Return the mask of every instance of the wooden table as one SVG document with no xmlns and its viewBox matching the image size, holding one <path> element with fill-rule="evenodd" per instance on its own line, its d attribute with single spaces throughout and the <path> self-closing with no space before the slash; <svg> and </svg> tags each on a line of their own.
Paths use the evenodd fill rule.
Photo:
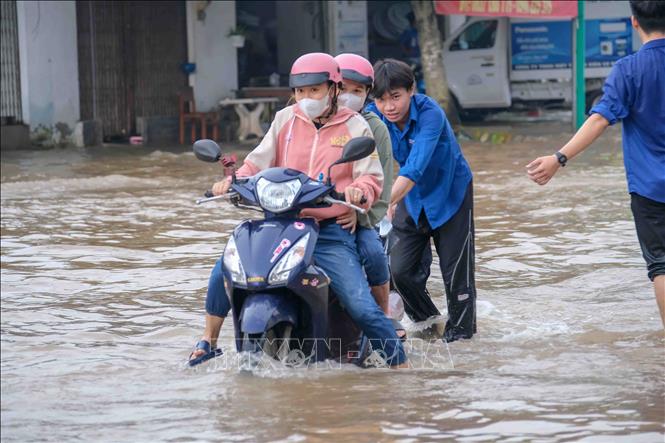
<svg viewBox="0 0 665 443">
<path fill-rule="evenodd" d="M 240 123 L 238 133 L 238 139 L 242 141 L 246 139 L 251 133 L 260 138 L 265 135 L 261 123 L 260 119 L 266 104 L 278 103 L 279 99 L 275 97 L 255 97 L 257 98 L 223 99 L 219 102 L 219 107 L 232 106 L 239 117 Z M 249 110 L 246 105 L 256 105 L 253 110 Z"/>
</svg>

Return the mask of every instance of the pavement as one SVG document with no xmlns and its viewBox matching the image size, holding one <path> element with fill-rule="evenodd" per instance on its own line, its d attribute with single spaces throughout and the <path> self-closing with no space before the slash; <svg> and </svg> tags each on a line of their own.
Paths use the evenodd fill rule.
<svg viewBox="0 0 665 443">
<path fill-rule="evenodd" d="M 521 112 L 504 112 L 493 114 L 481 122 L 465 122 L 457 136 L 461 144 L 468 142 L 477 142 L 491 144 L 504 144 L 514 142 L 521 142 L 538 141 L 546 137 L 572 136 L 573 132 L 571 120 L 573 115 L 570 110 L 543 110 L 537 116 L 527 111 Z M 260 140 L 254 138 L 243 141 L 220 142 L 220 145 L 225 152 L 249 152 L 257 146 Z"/>
<path fill-rule="evenodd" d="M 569 110 L 543 110 L 534 115 L 533 112 L 523 111 L 500 112 L 489 116 L 482 122 L 465 122 L 457 136 L 461 144 L 468 142 L 477 142 L 485 144 L 498 145 L 514 142 L 521 142 L 540 141 L 543 137 L 562 136 L 571 136 L 573 132 L 571 121 L 573 113 Z M 145 150 L 150 152 L 157 148 L 167 152 L 183 152 L 192 149 L 190 144 L 180 145 L 176 143 L 145 146 L 141 145 L 132 145 L 125 143 L 104 143 L 103 147 L 121 151 L 130 151 Z M 255 138 L 243 141 L 225 141 L 219 143 L 224 152 L 237 152 L 241 158 L 256 147 L 261 140 Z M 31 149 L 41 149 L 34 145 Z"/>
</svg>

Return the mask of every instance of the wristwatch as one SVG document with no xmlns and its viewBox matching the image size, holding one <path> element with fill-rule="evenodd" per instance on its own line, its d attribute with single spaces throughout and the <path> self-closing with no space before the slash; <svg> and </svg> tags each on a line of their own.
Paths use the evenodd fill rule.
<svg viewBox="0 0 665 443">
<path fill-rule="evenodd" d="M 567 156 L 559 151 L 558 150 L 555 154 L 556 157 L 561 167 L 565 167 L 568 160 Z"/>
</svg>

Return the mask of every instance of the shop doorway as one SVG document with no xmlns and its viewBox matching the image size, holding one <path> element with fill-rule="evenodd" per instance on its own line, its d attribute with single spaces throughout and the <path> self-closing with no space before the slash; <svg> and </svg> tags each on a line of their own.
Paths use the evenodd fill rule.
<svg viewBox="0 0 665 443">
<path fill-rule="evenodd" d="M 180 65 L 187 60 L 185 1 L 77 1 L 78 46 L 81 120 L 101 120 L 105 141 L 124 141 L 130 136 L 136 134 L 137 117 L 168 116 L 178 116 L 178 93 L 187 83 L 187 78 Z"/>
</svg>

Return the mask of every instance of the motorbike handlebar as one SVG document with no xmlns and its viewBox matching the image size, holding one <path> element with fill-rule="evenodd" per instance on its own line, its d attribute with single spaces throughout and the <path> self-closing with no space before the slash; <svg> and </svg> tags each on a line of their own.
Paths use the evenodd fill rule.
<svg viewBox="0 0 665 443">
<path fill-rule="evenodd" d="M 361 214 L 365 214 L 367 211 L 364 209 L 355 205 L 349 203 L 343 200 L 336 199 L 331 197 L 332 196 L 327 196 L 322 200 L 324 201 L 331 204 L 339 204 L 353 209 L 361 213 Z"/>
<path fill-rule="evenodd" d="M 345 195 L 334 190 L 332 190 L 329 196 L 326 196 L 323 200 L 330 204 L 339 204 L 353 209 L 363 214 L 367 212 L 366 210 L 358 206 L 349 203 L 345 201 Z M 202 199 L 197 199 L 195 203 L 198 205 L 212 201 L 228 198 L 232 202 L 237 205 L 237 202 L 234 202 L 234 199 L 238 199 L 239 195 L 238 192 L 230 190 L 224 194 L 216 196 L 213 194 L 211 190 L 206 190 Z M 359 204 L 363 204 L 367 202 L 367 198 L 363 195 Z M 249 179 L 241 179 L 237 182 L 247 182 Z"/>
<path fill-rule="evenodd" d="M 345 195 L 334 190 L 330 194 L 333 199 L 345 201 Z M 368 201 L 364 194 L 360 200 L 360 204 L 364 204 Z"/>
<path fill-rule="evenodd" d="M 216 196 L 213 196 L 212 192 L 209 189 L 205 194 L 205 198 L 197 199 L 195 203 L 198 205 L 212 201 L 227 198 L 231 200 L 238 197 L 239 194 L 235 191 L 230 191 L 224 194 Z"/>
<path fill-rule="evenodd" d="M 204 194 L 205 199 L 200 199 L 196 201 L 196 204 L 205 203 L 205 202 L 217 199 L 213 194 L 212 190 L 206 190 Z M 237 192 L 230 190 L 224 194 L 217 197 L 229 196 L 231 199 L 237 196 L 238 194 Z M 240 179 L 236 179 L 236 183 L 242 184 L 247 182 L 249 178 L 244 178 Z"/>
</svg>

